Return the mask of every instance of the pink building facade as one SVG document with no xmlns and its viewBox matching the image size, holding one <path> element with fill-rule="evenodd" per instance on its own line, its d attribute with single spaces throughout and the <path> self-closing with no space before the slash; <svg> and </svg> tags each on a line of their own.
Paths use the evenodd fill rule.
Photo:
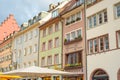
<svg viewBox="0 0 120 80">
<path fill-rule="evenodd" d="M 74 72 L 75 74 L 76 75 L 66 77 L 67 79 L 72 80 L 76 80 L 85 79 L 86 66 L 85 51 L 85 45 L 84 47 L 85 43 L 85 36 L 84 31 L 85 33 L 84 22 L 84 5 L 82 1 L 80 0 L 76 1 L 76 0 L 73 1 L 73 0 L 70 2 L 72 3 L 67 10 L 63 15 L 62 17 L 64 18 L 63 31 L 63 66 L 64 70 L 70 72 Z M 74 6 L 75 5 L 77 6 Z"/>
</svg>

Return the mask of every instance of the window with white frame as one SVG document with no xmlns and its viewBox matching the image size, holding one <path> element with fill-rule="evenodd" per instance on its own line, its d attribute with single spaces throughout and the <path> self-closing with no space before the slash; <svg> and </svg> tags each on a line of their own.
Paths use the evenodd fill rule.
<svg viewBox="0 0 120 80">
<path fill-rule="evenodd" d="M 32 46 L 29 46 L 29 52 L 27 53 L 31 54 L 32 52 Z"/>
<path fill-rule="evenodd" d="M 24 34 L 24 41 L 27 41 L 27 36 L 28 38 L 27 34 Z"/>
<path fill-rule="evenodd" d="M 70 33 L 66 35 L 67 42 L 68 41 L 70 41 Z"/>
<path fill-rule="evenodd" d="M 59 23 L 56 23 L 55 26 L 55 32 L 59 30 Z"/>
<path fill-rule="evenodd" d="M 74 14 L 72 15 L 71 16 L 71 23 L 75 22 L 75 14 Z"/>
<path fill-rule="evenodd" d="M 34 61 L 33 64 L 33 66 L 37 66 L 37 61 Z"/>
<path fill-rule="evenodd" d="M 49 40 L 48 45 L 48 49 L 51 49 L 53 46 L 53 41 L 51 40 Z"/>
<path fill-rule="evenodd" d="M 82 36 L 82 33 L 80 28 L 78 31 L 77 29 L 77 37 Z"/>
<path fill-rule="evenodd" d="M 106 51 L 109 50 L 109 40 L 108 35 L 104 35 L 90 40 L 88 42 L 89 54 L 93 53 Z"/>
<path fill-rule="evenodd" d="M 41 64 L 41 66 L 45 66 L 45 57 L 42 57 Z"/>
<path fill-rule="evenodd" d="M 89 54 L 93 53 L 93 40 L 90 40 L 89 43 Z"/>
<path fill-rule="evenodd" d="M 37 52 L 38 48 L 36 47 L 38 47 L 36 43 L 34 46 L 34 52 Z"/>
<path fill-rule="evenodd" d="M 91 17 L 89 18 L 88 19 L 88 28 L 92 28 L 92 22 L 93 24 L 92 17 Z"/>
<path fill-rule="evenodd" d="M 46 29 L 44 29 L 43 32 L 43 37 L 47 36 L 46 35 Z"/>
<path fill-rule="evenodd" d="M 52 65 L 52 56 L 48 56 L 47 63 L 47 65 Z"/>
<path fill-rule="evenodd" d="M 32 30 L 29 34 L 29 39 L 32 39 L 32 34 L 33 34 Z"/>
<path fill-rule="evenodd" d="M 57 38 L 59 37 L 55 38 L 55 47 L 59 47 L 59 38 Z"/>
<path fill-rule="evenodd" d="M 21 55 L 21 50 L 19 50 L 18 53 L 18 57 L 22 56 Z"/>
<path fill-rule="evenodd" d="M 34 32 L 34 36 L 37 37 L 38 33 L 38 29 L 35 29 Z"/>
<path fill-rule="evenodd" d="M 29 68 L 31 66 L 31 62 L 29 62 L 28 64 Z"/>
<path fill-rule="evenodd" d="M 53 18 L 57 17 L 59 13 L 58 12 L 58 8 L 56 11 L 55 9 L 52 13 L 52 18 Z"/>
<path fill-rule="evenodd" d="M 24 48 L 24 56 L 28 55 L 27 54 L 27 48 Z"/>
<path fill-rule="evenodd" d="M 76 37 L 75 31 L 71 32 L 71 40 L 74 40 Z"/>
<path fill-rule="evenodd" d="M 97 39 L 94 39 L 93 42 L 93 51 L 94 53 L 98 52 L 98 44 Z"/>
<path fill-rule="evenodd" d="M 119 49 L 120 47 L 120 31 L 118 31 L 117 34 L 117 42 L 118 44 L 117 43 Z"/>
<path fill-rule="evenodd" d="M 76 21 L 83 19 L 82 18 L 82 12 L 80 11 L 76 13 Z"/>
<path fill-rule="evenodd" d="M 120 4 L 119 2 L 116 6 L 115 4 L 115 16 L 116 18 L 120 17 Z"/>
<path fill-rule="evenodd" d="M 66 37 L 67 41 L 75 40 L 77 38 L 82 38 L 82 33 L 81 29 L 77 29 L 77 30 L 71 32 L 67 34 L 66 33 Z"/>
<path fill-rule="evenodd" d="M 48 33 L 51 34 L 52 34 L 53 30 L 53 27 L 52 26 L 48 28 Z"/>
<path fill-rule="evenodd" d="M 56 54 L 54 58 L 54 62 L 56 63 L 53 64 L 59 64 L 59 54 Z"/>
<path fill-rule="evenodd" d="M 46 44 L 47 43 L 43 42 L 42 47 L 42 51 L 45 51 L 46 49 Z"/>
<path fill-rule="evenodd" d="M 100 25 L 107 22 L 108 20 L 107 14 L 107 10 L 105 10 L 107 9 L 103 10 L 100 12 L 93 15 L 89 17 L 88 17 L 87 21 L 88 19 L 88 29 L 95 27 L 98 25 Z"/>
</svg>

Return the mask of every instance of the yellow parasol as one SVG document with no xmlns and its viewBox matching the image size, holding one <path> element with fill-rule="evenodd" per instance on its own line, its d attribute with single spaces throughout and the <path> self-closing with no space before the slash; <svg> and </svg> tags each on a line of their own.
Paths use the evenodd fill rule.
<svg viewBox="0 0 120 80">
<path fill-rule="evenodd" d="M 6 80 L 16 78 L 21 78 L 23 77 L 11 75 L 5 75 L 0 72 L 0 80 Z"/>
</svg>

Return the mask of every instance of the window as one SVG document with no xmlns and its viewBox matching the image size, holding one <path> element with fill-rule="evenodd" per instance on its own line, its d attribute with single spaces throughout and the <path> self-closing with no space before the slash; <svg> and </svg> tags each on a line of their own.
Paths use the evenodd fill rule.
<svg viewBox="0 0 120 80">
<path fill-rule="evenodd" d="M 54 61 L 56 62 L 53 64 L 59 64 L 59 54 L 56 54 L 55 57 Z"/>
<path fill-rule="evenodd" d="M 37 52 L 38 48 L 36 47 L 38 47 L 36 43 L 34 46 L 34 52 Z"/>
<path fill-rule="evenodd" d="M 45 66 L 45 57 L 42 57 L 41 64 L 41 66 Z"/>
<path fill-rule="evenodd" d="M 66 63 L 69 64 L 75 64 L 83 62 L 82 61 L 82 57 L 80 53 L 81 52 L 76 52 L 74 53 L 70 53 L 66 55 Z"/>
<path fill-rule="evenodd" d="M 94 39 L 93 42 L 94 53 L 96 53 L 98 50 L 98 44 L 97 39 Z"/>
<path fill-rule="evenodd" d="M 56 23 L 55 26 L 55 32 L 59 30 L 59 23 Z"/>
<path fill-rule="evenodd" d="M 37 61 L 34 61 L 33 64 L 33 66 L 37 66 Z"/>
<path fill-rule="evenodd" d="M 58 10 L 54 10 L 52 13 L 52 18 L 54 18 L 58 16 Z"/>
<path fill-rule="evenodd" d="M 46 49 L 46 45 L 45 41 L 42 45 L 42 51 L 45 51 Z"/>
<path fill-rule="evenodd" d="M 43 37 L 47 36 L 46 35 L 46 29 L 44 29 L 43 32 Z"/>
<path fill-rule="evenodd" d="M 37 37 L 38 33 L 38 29 L 35 29 L 34 32 L 34 36 Z"/>
<path fill-rule="evenodd" d="M 66 25 L 69 25 L 71 21 L 70 17 L 66 18 Z"/>
<path fill-rule="evenodd" d="M 118 31 L 117 34 L 117 42 L 118 44 L 117 43 L 118 46 L 116 47 L 120 48 L 120 31 Z"/>
<path fill-rule="evenodd" d="M 24 56 L 28 55 L 27 54 L 27 48 L 24 48 Z"/>
<path fill-rule="evenodd" d="M 116 18 L 120 17 L 120 3 L 116 5 L 115 6 L 115 10 Z"/>
<path fill-rule="evenodd" d="M 30 63 L 29 61 L 28 66 L 31 66 L 31 62 Z"/>
<path fill-rule="evenodd" d="M 81 36 L 81 29 L 80 29 L 78 30 L 77 31 L 77 37 Z"/>
<path fill-rule="evenodd" d="M 75 21 L 75 15 L 74 13 L 71 17 L 71 23 L 74 23 Z"/>
<path fill-rule="evenodd" d="M 33 35 L 32 30 L 29 34 L 29 39 L 32 39 L 32 33 Z"/>
<path fill-rule="evenodd" d="M 47 63 L 48 65 L 52 65 L 52 56 L 48 56 Z"/>
<path fill-rule="evenodd" d="M 52 47 L 53 42 L 52 44 L 52 42 L 54 41 L 50 40 L 48 43 L 48 49 L 51 49 Z"/>
<path fill-rule="evenodd" d="M 93 16 L 93 25 L 96 26 L 97 24 L 96 16 L 97 15 Z"/>
<path fill-rule="evenodd" d="M 71 38 L 73 41 L 76 37 L 75 31 L 73 32 L 71 32 Z"/>
<path fill-rule="evenodd" d="M 92 28 L 92 20 L 91 16 L 88 20 L 88 27 L 91 28 Z"/>
<path fill-rule="evenodd" d="M 103 51 L 104 47 L 104 43 L 103 40 L 104 42 L 103 37 L 102 37 L 99 39 L 100 51 Z"/>
<path fill-rule="evenodd" d="M 109 49 L 109 41 L 108 36 L 105 36 L 104 38 L 104 42 L 105 46 L 104 44 L 104 49 L 107 50 Z"/>
<path fill-rule="evenodd" d="M 52 34 L 53 30 L 52 26 L 50 27 L 49 28 L 48 33 L 51 34 Z"/>
<path fill-rule="evenodd" d="M 59 38 L 57 38 L 59 37 L 55 38 L 55 47 L 59 47 Z"/>
<path fill-rule="evenodd" d="M 98 52 L 99 50 L 99 52 L 106 51 L 109 49 L 109 40 L 108 35 L 105 35 L 101 36 L 97 38 L 92 39 L 88 41 L 89 47 L 88 45 L 89 49 L 89 54 Z"/>
<path fill-rule="evenodd" d="M 25 62 L 23 67 L 26 68 L 27 66 Z"/>
<path fill-rule="evenodd" d="M 30 46 L 29 49 L 29 54 L 33 53 L 32 52 L 32 46 Z"/>
<path fill-rule="evenodd" d="M 103 12 L 104 16 L 104 22 L 107 22 L 107 12 L 105 12 L 107 11 Z"/>
<path fill-rule="evenodd" d="M 21 57 L 21 50 L 19 50 L 18 53 L 18 57 Z"/>
<path fill-rule="evenodd" d="M 100 25 L 102 22 L 102 13 L 99 13 L 98 16 L 98 20 Z"/>
<path fill-rule="evenodd" d="M 26 33 L 24 36 L 24 41 L 27 41 L 27 37 L 28 37 Z"/>
<path fill-rule="evenodd" d="M 70 41 L 70 34 L 68 34 L 66 35 L 67 41 Z"/>
<path fill-rule="evenodd" d="M 102 11 L 93 15 L 89 17 L 88 18 L 88 29 L 95 27 L 98 25 L 105 23 L 108 21 L 107 14 L 107 10 L 106 9 Z"/>
<path fill-rule="evenodd" d="M 89 54 L 93 53 L 93 41 L 91 39 L 89 42 Z"/>
<path fill-rule="evenodd" d="M 82 15 L 81 14 L 82 12 L 77 12 L 76 15 L 76 21 L 77 21 L 82 19 Z"/>
</svg>

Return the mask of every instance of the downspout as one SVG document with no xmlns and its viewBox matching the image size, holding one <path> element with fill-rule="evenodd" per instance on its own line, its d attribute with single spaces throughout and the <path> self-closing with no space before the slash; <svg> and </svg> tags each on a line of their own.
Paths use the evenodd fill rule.
<svg viewBox="0 0 120 80">
<path fill-rule="evenodd" d="M 86 71 L 85 69 L 86 75 L 86 80 L 88 79 L 87 72 L 87 41 L 86 36 L 87 38 L 86 29 L 87 29 L 86 26 L 86 0 L 84 0 L 84 28 L 85 32 L 84 30 L 85 38 L 85 43 L 84 41 L 85 45 L 85 57 L 86 69 L 85 67 Z"/>
<path fill-rule="evenodd" d="M 38 35 L 39 33 L 38 38 L 38 66 L 40 66 L 39 61 L 40 57 L 39 59 L 40 55 L 40 30 L 38 26 Z"/>
</svg>

